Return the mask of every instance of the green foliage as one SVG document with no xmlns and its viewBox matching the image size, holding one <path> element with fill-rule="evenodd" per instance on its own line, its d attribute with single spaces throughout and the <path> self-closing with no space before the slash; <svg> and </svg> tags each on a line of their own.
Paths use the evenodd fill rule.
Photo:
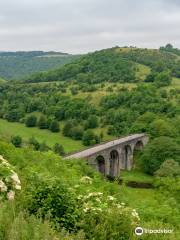
<svg viewBox="0 0 180 240">
<path fill-rule="evenodd" d="M 36 73 L 42 71 L 46 71 L 50 69 L 60 68 L 59 67 L 76 59 L 79 56 L 64 54 L 65 53 L 51 52 L 33 51 L 31 52 L 8 52 L 0 53 L 0 75 L 4 78 L 9 80 L 14 79 L 21 79 L 29 75 L 30 74 Z"/>
<path fill-rule="evenodd" d="M 153 121 L 149 126 L 149 131 L 152 137 L 157 137 L 164 136 L 173 137 L 177 135 L 176 130 L 172 123 L 166 120 L 161 119 L 157 119 Z"/>
<path fill-rule="evenodd" d="M 128 61 L 122 58 L 120 54 L 115 52 L 114 49 L 106 49 L 108 50 L 103 50 L 88 54 L 82 57 L 76 61 L 72 63 L 66 65 L 54 71 L 47 72 L 40 75 L 35 74 L 35 75 L 30 77 L 25 80 L 29 82 L 60 81 L 71 81 L 72 79 L 82 83 L 98 83 L 107 81 L 116 82 L 132 82 L 136 81 L 135 72 L 135 65 L 132 61 Z M 73 94 L 77 92 L 73 90 Z"/>
<path fill-rule="evenodd" d="M 98 127 L 98 120 L 97 116 L 93 115 L 91 115 L 88 119 L 85 126 L 86 129 L 91 128 L 92 129 Z"/>
<path fill-rule="evenodd" d="M 21 147 L 22 143 L 22 139 L 21 136 L 20 136 L 16 135 L 18 136 L 13 136 L 11 139 L 11 143 L 16 147 Z"/>
<path fill-rule="evenodd" d="M 173 160 L 174 159 L 170 159 L 165 161 L 161 164 L 161 165 L 159 169 L 155 172 L 155 175 L 159 177 L 173 177 L 180 176 L 180 167 L 179 163 Z"/>
<path fill-rule="evenodd" d="M 160 167 L 162 163 L 166 160 L 170 159 L 174 159 L 176 161 L 180 162 L 180 157 L 179 159 L 180 153 L 180 149 L 179 145 L 171 138 L 169 137 L 165 137 L 161 136 L 163 137 L 156 138 L 147 145 L 144 150 L 141 157 L 142 166 L 144 171 L 150 174 L 154 174 Z"/>
<path fill-rule="evenodd" d="M 65 153 L 63 146 L 58 143 L 56 143 L 53 148 L 53 151 L 57 154 L 61 156 L 63 156 Z"/>
<path fill-rule="evenodd" d="M 88 130 L 85 132 L 84 132 L 82 140 L 83 140 L 83 144 L 86 146 L 92 145 L 96 143 L 95 136 L 94 132 L 93 131 L 89 129 L 90 130 Z"/>
<path fill-rule="evenodd" d="M 155 78 L 155 82 L 156 86 L 161 87 L 165 86 L 169 86 L 171 84 L 172 80 L 172 78 L 169 72 L 164 72 L 157 74 L 157 77 Z"/>
<path fill-rule="evenodd" d="M 81 140 L 83 136 L 83 132 L 84 132 L 83 128 L 79 126 L 75 126 L 77 127 L 73 127 L 71 131 L 71 137 L 76 140 Z"/>
<path fill-rule="evenodd" d="M 37 122 L 37 117 L 35 115 L 31 115 L 29 116 L 28 116 L 25 122 L 26 126 L 29 127 L 35 127 Z"/>
<path fill-rule="evenodd" d="M 47 118 L 46 117 L 42 115 L 42 117 L 41 115 L 38 121 L 37 126 L 41 129 L 47 129 L 48 127 Z"/>
<path fill-rule="evenodd" d="M 33 189 L 33 192 L 29 191 L 30 195 L 30 201 L 27 202 L 27 208 L 31 214 L 37 214 L 39 213 L 42 218 L 46 218 L 45 217 L 47 214 L 51 220 L 55 222 L 55 224 L 59 224 L 59 227 L 63 227 L 67 229 L 68 230 L 75 230 L 75 225 L 78 220 L 79 216 L 77 209 L 76 211 L 76 206 L 77 204 L 75 196 L 62 181 L 56 180 L 52 181 L 48 181 L 46 180 L 45 182 L 41 181 L 38 182 L 36 189 Z"/>
<path fill-rule="evenodd" d="M 56 120 L 52 120 L 50 124 L 49 129 L 53 132 L 59 132 L 60 131 L 59 122 Z"/>
<path fill-rule="evenodd" d="M 33 215 L 29 215 L 26 211 L 15 211 L 14 206 L 15 205 L 10 204 L 6 204 L 0 207 L 0 239 L 3 240 L 18 240 L 23 239 L 32 240 L 30 239 L 37 240 L 45 240 L 43 239 L 50 240 L 85 240 L 83 232 L 79 232 L 76 234 L 70 234 L 66 231 L 65 230 L 61 230 L 57 232 L 53 229 L 51 225 L 52 225 L 47 219 L 44 221 L 41 219 Z"/>
<path fill-rule="evenodd" d="M 39 150 L 40 146 L 40 143 L 33 137 L 32 136 L 29 140 L 29 144 L 33 146 L 34 150 Z"/>
</svg>

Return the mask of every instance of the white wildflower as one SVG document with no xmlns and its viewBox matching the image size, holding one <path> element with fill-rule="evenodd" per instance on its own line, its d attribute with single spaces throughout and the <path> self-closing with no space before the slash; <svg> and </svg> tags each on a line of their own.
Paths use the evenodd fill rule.
<svg viewBox="0 0 180 240">
<path fill-rule="evenodd" d="M 0 181 L 0 192 L 6 192 L 7 191 L 7 187 L 5 183 L 1 180 Z"/>
<path fill-rule="evenodd" d="M 101 203 L 101 200 L 98 198 L 96 198 L 96 201 L 100 203 Z"/>
<path fill-rule="evenodd" d="M 15 189 L 17 190 L 21 190 L 21 185 L 17 185 L 19 184 L 15 185 Z"/>
<path fill-rule="evenodd" d="M 81 178 L 80 181 L 81 183 L 88 184 L 92 184 L 92 178 L 88 177 L 89 176 L 85 176 Z"/>
<path fill-rule="evenodd" d="M 15 192 L 11 190 L 11 191 L 7 193 L 7 196 L 8 200 L 12 201 L 13 199 L 14 201 L 15 193 Z"/>
<path fill-rule="evenodd" d="M 17 174 L 14 172 L 13 173 L 11 176 L 12 181 L 13 179 L 13 183 L 20 185 L 21 183 L 19 179 Z"/>
<path fill-rule="evenodd" d="M 108 198 L 107 196 L 108 200 L 113 201 L 117 199 L 112 196 L 108 196 Z"/>
</svg>

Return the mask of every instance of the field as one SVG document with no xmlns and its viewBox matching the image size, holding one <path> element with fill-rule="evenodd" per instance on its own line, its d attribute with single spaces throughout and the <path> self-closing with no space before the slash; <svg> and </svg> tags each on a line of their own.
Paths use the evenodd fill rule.
<svg viewBox="0 0 180 240">
<path fill-rule="evenodd" d="M 24 141 L 28 141 L 29 138 L 34 137 L 40 142 L 46 142 L 47 145 L 51 147 L 56 143 L 61 143 L 67 153 L 70 152 L 78 150 L 83 148 L 81 141 L 75 141 L 70 138 L 65 137 L 60 133 L 53 133 L 47 130 L 41 130 L 37 128 L 28 128 L 23 125 L 24 124 L 18 123 L 14 123 L 8 122 L 5 120 L 0 119 L 0 133 L 1 137 L 7 139 L 11 138 L 12 135 L 20 135 L 23 139 Z"/>
</svg>

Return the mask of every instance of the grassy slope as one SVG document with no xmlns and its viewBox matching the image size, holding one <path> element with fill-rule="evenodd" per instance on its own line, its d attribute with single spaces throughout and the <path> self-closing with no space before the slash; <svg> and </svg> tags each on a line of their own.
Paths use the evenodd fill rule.
<svg viewBox="0 0 180 240">
<path fill-rule="evenodd" d="M 62 144 L 66 152 L 69 152 L 78 150 L 83 148 L 82 142 L 73 140 L 70 138 L 65 137 L 60 133 L 53 133 L 47 130 L 41 130 L 37 128 L 28 128 L 23 125 L 24 124 L 18 123 L 12 123 L 8 122 L 5 120 L 0 119 L 0 135 L 5 138 L 9 138 L 8 139 L 13 135 L 19 135 L 26 141 L 33 136 L 40 142 L 41 142 L 45 141 L 48 146 L 52 147 L 55 143 L 59 143 Z"/>
</svg>

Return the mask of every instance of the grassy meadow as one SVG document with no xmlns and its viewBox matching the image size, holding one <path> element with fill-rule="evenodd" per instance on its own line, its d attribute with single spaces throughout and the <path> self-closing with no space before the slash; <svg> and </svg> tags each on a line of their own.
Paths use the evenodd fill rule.
<svg viewBox="0 0 180 240">
<path fill-rule="evenodd" d="M 35 127 L 33 128 L 28 128 L 24 125 L 20 123 L 14 123 L 6 121 L 7 120 L 0 119 L 0 134 L 2 138 L 9 139 L 14 135 L 20 135 L 23 139 L 24 141 L 28 141 L 30 137 L 34 137 L 40 142 L 45 142 L 48 146 L 52 147 L 55 143 L 61 143 L 64 148 L 67 153 L 81 149 L 85 148 L 84 147 L 81 142 L 82 141 L 76 141 L 70 138 L 66 137 L 63 136 L 62 133 L 53 133 L 47 130 L 41 130 Z"/>
</svg>

